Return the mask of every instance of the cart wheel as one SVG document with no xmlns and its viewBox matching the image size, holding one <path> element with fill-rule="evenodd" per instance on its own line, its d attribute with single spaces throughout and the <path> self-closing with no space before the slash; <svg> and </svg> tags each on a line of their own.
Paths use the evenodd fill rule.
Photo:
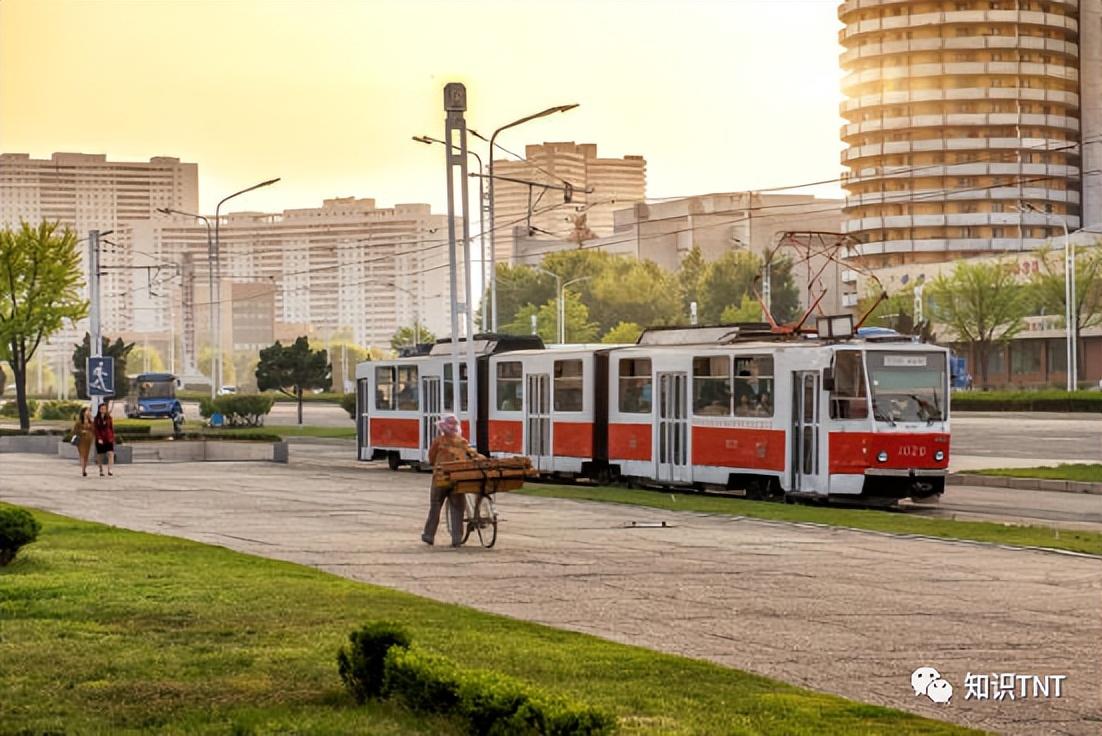
<svg viewBox="0 0 1102 736">
<path fill-rule="evenodd" d="M 486 548 L 492 548 L 496 541 L 498 522 L 494 500 L 491 496 L 480 496 L 476 503 L 474 518 L 481 544 Z"/>
</svg>

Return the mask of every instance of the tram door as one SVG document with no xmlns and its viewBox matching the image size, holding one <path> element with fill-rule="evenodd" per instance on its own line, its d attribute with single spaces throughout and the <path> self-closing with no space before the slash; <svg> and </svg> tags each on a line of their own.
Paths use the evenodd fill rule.
<svg viewBox="0 0 1102 736">
<path fill-rule="evenodd" d="M 440 376 L 423 376 L 421 388 L 421 461 L 428 464 L 428 451 L 438 432 L 436 424 L 442 417 L 442 388 Z"/>
<path fill-rule="evenodd" d="M 821 471 L 819 458 L 820 416 L 819 412 L 820 382 L 820 375 L 818 371 L 795 371 L 793 375 L 793 408 L 792 421 L 793 425 L 791 455 L 792 465 L 792 490 L 807 493 L 825 492 L 825 484 L 821 482 Z"/>
<path fill-rule="evenodd" d="M 526 391 L 524 399 L 525 415 L 525 454 L 530 457 L 536 469 L 542 472 L 552 472 L 552 434 L 550 380 L 549 374 L 527 374 L 526 379 Z"/>
<path fill-rule="evenodd" d="M 689 436 L 688 395 L 688 381 L 687 374 L 682 372 L 674 373 L 657 373 L 658 390 L 657 395 L 657 480 L 667 482 L 691 482 L 691 470 L 689 464 L 688 440 Z"/>
</svg>

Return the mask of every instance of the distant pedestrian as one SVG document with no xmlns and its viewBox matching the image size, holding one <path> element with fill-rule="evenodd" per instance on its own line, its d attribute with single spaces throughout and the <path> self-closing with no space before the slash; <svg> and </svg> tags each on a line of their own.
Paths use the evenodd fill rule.
<svg viewBox="0 0 1102 736">
<path fill-rule="evenodd" d="M 113 473 L 115 435 L 112 418 L 110 414 L 108 403 L 106 402 L 100 404 L 98 412 L 93 421 L 95 442 L 99 471 L 101 478 L 104 474 L 103 462 L 105 457 L 107 464 L 107 475 L 112 477 Z"/>
<path fill-rule="evenodd" d="M 451 524 L 452 547 L 459 547 L 462 542 L 462 528 L 465 502 L 462 494 L 452 493 L 452 489 L 445 479 L 441 466 L 445 463 L 481 457 L 460 434 L 460 422 L 455 415 L 449 414 L 444 416 L 437 424 L 440 433 L 434 440 L 429 450 L 428 458 L 433 467 L 433 475 L 430 496 L 430 506 L 422 537 L 426 544 L 433 545 L 440 517 L 441 506 L 448 501 Z"/>
<path fill-rule="evenodd" d="M 82 475 L 87 477 L 87 466 L 92 445 L 95 439 L 95 429 L 89 407 L 82 407 L 71 432 L 76 439 L 76 445 L 78 450 Z"/>
</svg>

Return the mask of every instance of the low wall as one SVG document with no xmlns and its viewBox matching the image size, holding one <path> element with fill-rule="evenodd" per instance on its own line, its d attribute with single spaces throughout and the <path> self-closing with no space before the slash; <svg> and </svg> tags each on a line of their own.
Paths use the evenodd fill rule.
<svg viewBox="0 0 1102 736">
<path fill-rule="evenodd" d="M 79 454 L 76 446 L 64 441 L 59 441 L 55 438 L 51 438 L 55 441 L 54 447 L 57 455 L 61 458 L 75 461 L 79 459 Z M 133 449 L 131 445 L 116 445 L 115 452 L 115 464 L 131 464 L 133 461 Z M 96 458 L 94 449 L 93 447 L 89 459 L 90 463 L 94 463 Z M 50 451 L 43 454 L 52 454 Z"/>
<path fill-rule="evenodd" d="M 0 437 L 0 453 L 24 453 L 53 454 L 56 450 L 59 440 L 56 435 L 13 435 Z"/>
<path fill-rule="evenodd" d="M 285 443 L 262 443 L 258 442 L 206 440 L 162 441 L 154 441 L 130 443 L 116 447 L 116 461 L 120 463 L 191 462 L 252 462 L 265 461 L 288 462 L 278 458 L 278 448 Z M 53 438 L 56 451 L 61 458 L 78 459 L 77 447 L 64 442 L 59 443 Z"/>
</svg>

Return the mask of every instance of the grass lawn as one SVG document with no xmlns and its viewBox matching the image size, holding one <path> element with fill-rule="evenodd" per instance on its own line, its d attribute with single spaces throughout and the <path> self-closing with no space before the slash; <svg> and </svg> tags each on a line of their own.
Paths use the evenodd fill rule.
<svg viewBox="0 0 1102 736">
<path fill-rule="evenodd" d="M 804 690 L 736 670 L 495 616 L 337 577 L 302 566 L 262 559 L 175 538 L 139 533 L 37 512 L 44 528 L 39 541 L 23 550 L 11 566 L 0 569 L 0 731 L 9 732 L 220 734 L 456 734 L 462 730 L 457 722 L 411 714 L 388 702 L 359 707 L 344 692 L 336 672 L 335 653 L 352 628 L 367 620 L 390 619 L 406 624 L 415 640 L 468 666 L 492 668 L 618 714 L 622 734 L 957 734 L 974 732 L 904 713 Z M 906 673 L 900 673 L 901 693 L 908 688 Z"/>
<path fill-rule="evenodd" d="M 605 487 L 530 485 L 518 492 L 529 495 L 638 505 L 669 510 L 698 512 L 793 522 L 807 522 L 866 530 L 995 543 L 1018 546 L 1035 546 L 1102 555 L 1102 534 L 1082 531 L 1058 530 L 1045 527 L 1008 525 L 989 522 L 959 521 L 910 515 L 900 512 L 787 504 L 693 494 Z"/>
<path fill-rule="evenodd" d="M 1060 464 L 1062 465 L 1028 468 L 1005 468 L 965 471 L 967 473 L 979 475 L 990 475 L 1012 477 L 1049 479 L 1086 482 L 1102 482 L 1102 464 Z"/>
</svg>

